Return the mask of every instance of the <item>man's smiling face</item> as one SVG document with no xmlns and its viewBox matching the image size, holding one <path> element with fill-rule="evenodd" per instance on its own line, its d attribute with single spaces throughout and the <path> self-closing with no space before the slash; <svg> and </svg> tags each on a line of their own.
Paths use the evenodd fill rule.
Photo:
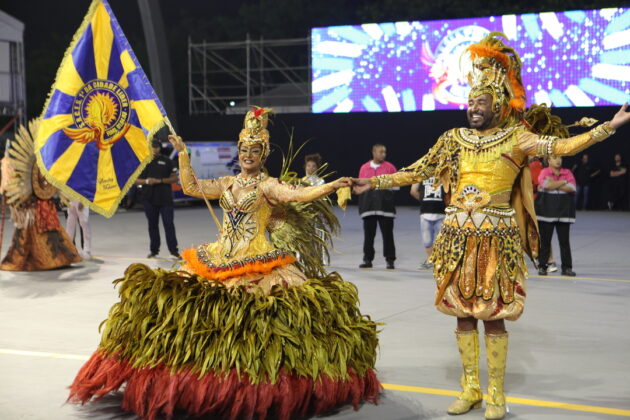
<svg viewBox="0 0 630 420">
<path fill-rule="evenodd" d="M 467 115 L 469 126 L 474 129 L 481 130 L 485 130 L 493 127 L 498 124 L 498 115 L 495 115 L 492 110 L 493 100 L 492 95 L 485 93 L 479 96 L 469 98 L 468 104 Z"/>
</svg>

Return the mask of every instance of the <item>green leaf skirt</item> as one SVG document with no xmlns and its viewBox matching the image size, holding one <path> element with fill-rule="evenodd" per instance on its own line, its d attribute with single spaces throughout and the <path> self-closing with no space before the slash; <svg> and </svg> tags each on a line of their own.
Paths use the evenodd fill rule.
<svg viewBox="0 0 630 420">
<path fill-rule="evenodd" d="M 84 403 L 124 387 L 122 408 L 134 412 L 142 418 L 153 419 L 162 414 L 168 418 L 180 410 L 194 416 L 209 416 L 225 419 L 289 419 L 306 417 L 327 412 L 342 405 L 352 404 L 356 410 L 364 400 L 376 403 L 381 386 L 373 369 L 378 345 L 377 324 L 359 312 L 357 288 L 335 273 L 292 287 L 274 286 L 269 295 L 239 287 L 228 288 L 220 283 L 178 271 L 154 270 L 142 264 L 133 264 L 127 268 L 124 278 L 114 281 L 119 285 L 120 301 L 113 306 L 103 324 L 102 339 L 99 348 L 80 370 L 71 387 L 69 401 Z"/>
</svg>

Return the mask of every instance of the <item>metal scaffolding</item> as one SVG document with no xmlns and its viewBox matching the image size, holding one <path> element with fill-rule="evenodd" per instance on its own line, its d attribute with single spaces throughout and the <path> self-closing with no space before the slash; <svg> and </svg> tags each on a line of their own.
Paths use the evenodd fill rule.
<svg viewBox="0 0 630 420">
<path fill-rule="evenodd" d="M 310 38 L 267 40 L 252 40 L 248 37 L 245 41 L 210 43 L 204 42 L 194 43 L 189 39 L 188 52 L 189 115 L 213 113 L 235 114 L 245 112 L 249 105 L 272 106 L 279 112 L 286 113 L 311 112 L 310 61 Z"/>
</svg>

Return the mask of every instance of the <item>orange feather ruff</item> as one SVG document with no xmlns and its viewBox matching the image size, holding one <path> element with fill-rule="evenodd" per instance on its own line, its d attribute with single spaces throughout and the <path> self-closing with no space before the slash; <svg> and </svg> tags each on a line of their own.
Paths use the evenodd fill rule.
<svg viewBox="0 0 630 420">
<path fill-rule="evenodd" d="M 473 59 L 483 57 L 487 57 L 496 59 L 504 68 L 509 69 L 511 68 L 510 58 L 508 54 L 501 52 L 498 47 L 488 44 L 482 43 L 477 44 L 473 44 L 468 48 Z"/>
<path fill-rule="evenodd" d="M 287 265 L 296 261 L 296 258 L 290 255 L 284 255 L 277 258 L 266 261 L 256 261 L 252 263 L 244 263 L 237 267 L 228 267 L 224 268 L 216 267 L 210 267 L 198 259 L 196 248 L 188 248 L 180 255 L 187 263 L 189 268 L 197 274 L 208 279 L 222 281 L 226 279 L 252 273 L 267 274 L 277 267 Z"/>
</svg>

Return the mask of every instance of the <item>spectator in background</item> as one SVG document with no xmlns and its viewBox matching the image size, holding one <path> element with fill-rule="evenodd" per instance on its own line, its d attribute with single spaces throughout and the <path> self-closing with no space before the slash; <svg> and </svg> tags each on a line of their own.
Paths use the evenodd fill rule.
<svg viewBox="0 0 630 420">
<path fill-rule="evenodd" d="M 393 232 L 395 213 L 394 190 L 371 190 L 359 196 L 359 212 L 363 222 L 364 233 L 363 262 L 359 268 L 372 268 L 372 262 L 375 256 L 374 243 L 377 224 L 380 228 L 383 240 L 383 252 L 387 265 L 387 269 L 395 269 L 394 263 L 396 256 Z M 386 160 L 386 147 L 382 144 L 375 144 L 372 148 L 372 159 L 360 167 L 359 178 L 368 178 L 380 175 L 392 174 L 396 172 L 396 167 Z"/>
<path fill-rule="evenodd" d="M 549 167 L 542 170 L 539 176 L 539 183 L 541 187 L 536 200 L 536 211 L 540 232 L 539 275 L 547 275 L 547 264 L 551 248 L 551 241 L 554 229 L 556 230 L 560 247 L 562 275 L 569 276 L 577 275 L 572 269 L 572 260 L 569 236 L 571 224 L 575 222 L 575 202 L 573 195 L 576 190 L 576 181 L 571 171 L 562 167 L 562 157 L 550 157 L 548 161 Z"/>
<path fill-rule="evenodd" d="M 321 156 L 318 152 L 314 154 L 310 154 L 305 156 L 305 163 L 304 165 L 305 175 L 301 180 L 310 186 L 317 186 L 322 185 L 326 182 L 319 176 L 318 171 L 321 165 Z"/>
<path fill-rule="evenodd" d="M 540 173 L 544 168 L 548 166 L 544 159 L 540 157 L 533 157 L 530 161 L 529 166 L 532 180 L 533 192 L 533 196 L 535 200 L 540 187 L 538 180 Z M 557 266 L 553 258 L 553 250 L 550 248 L 549 256 L 547 266 L 547 272 L 553 272 L 557 271 Z"/>
<path fill-rule="evenodd" d="M 426 251 L 427 258 L 420 268 L 429 269 L 433 268 L 433 264 L 429 262 L 431 255 L 434 241 L 440 230 L 445 214 L 444 191 L 442 187 L 434 188 L 435 178 L 432 177 L 425 180 L 421 183 L 417 183 L 412 185 L 410 193 L 416 200 L 420 201 L 420 220 L 423 245 Z"/>
<path fill-rule="evenodd" d="M 319 176 L 319 170 L 321 166 L 321 156 L 318 152 L 313 154 L 309 154 L 305 156 L 305 163 L 304 165 L 305 175 L 302 179 L 303 183 L 308 186 L 319 186 L 325 184 L 325 180 Z M 321 252 L 322 258 L 322 264 L 325 266 L 329 265 L 329 260 L 327 251 L 324 246 Z M 326 234 L 323 232 L 319 232 L 320 238 L 324 241 L 326 241 Z"/>
<path fill-rule="evenodd" d="M 177 182 L 178 176 L 176 167 L 168 157 L 160 154 L 161 144 L 159 140 L 152 140 L 153 159 L 146 167 L 134 184 L 142 187 L 142 195 L 145 213 L 147 218 L 150 242 L 150 252 L 147 258 L 154 258 L 159 254 L 160 244 L 159 219 L 162 218 L 168 248 L 172 257 L 179 259 L 179 254 L 174 222 L 174 204 L 171 184 Z"/>
<path fill-rule="evenodd" d="M 599 175 L 601 171 L 590 162 L 588 153 L 584 153 L 581 157 L 580 162 L 574 165 L 572 170 L 576 181 L 576 191 L 575 198 L 577 210 L 588 209 L 589 207 L 589 191 L 595 177 Z"/>
<path fill-rule="evenodd" d="M 608 206 L 609 210 L 617 209 L 622 210 L 625 204 L 626 191 L 627 187 L 627 166 L 623 163 L 621 153 L 614 154 L 614 165 L 609 173 L 609 193 Z"/>
<path fill-rule="evenodd" d="M 82 203 L 77 201 L 71 201 L 68 206 L 67 210 L 66 231 L 68 235 L 73 241 L 82 258 L 87 259 L 92 259 L 91 248 L 91 233 L 89 221 L 89 208 Z M 80 225 L 80 239 L 81 247 L 76 246 L 77 242 L 75 238 L 77 223 Z"/>
</svg>

